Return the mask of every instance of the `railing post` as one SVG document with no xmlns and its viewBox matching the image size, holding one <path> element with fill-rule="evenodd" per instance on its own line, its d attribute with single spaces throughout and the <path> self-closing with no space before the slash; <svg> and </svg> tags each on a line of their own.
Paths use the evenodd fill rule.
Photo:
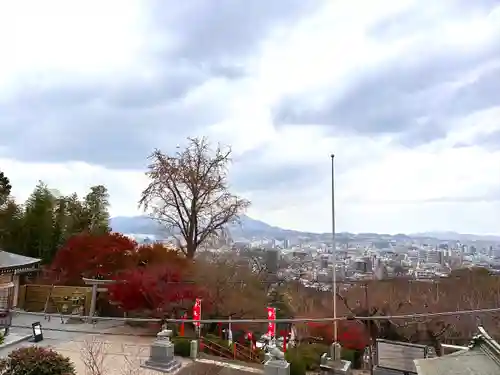
<svg viewBox="0 0 500 375">
<path fill-rule="evenodd" d="M 190 345 L 190 355 L 191 359 L 195 360 L 198 356 L 198 341 L 196 340 L 191 340 Z"/>
</svg>

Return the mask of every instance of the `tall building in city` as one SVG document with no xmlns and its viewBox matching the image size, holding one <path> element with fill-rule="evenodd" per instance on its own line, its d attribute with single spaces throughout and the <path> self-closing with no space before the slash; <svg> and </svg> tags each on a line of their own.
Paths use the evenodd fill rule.
<svg viewBox="0 0 500 375">
<path fill-rule="evenodd" d="M 268 273 L 275 274 L 277 273 L 278 269 L 279 255 L 279 251 L 275 249 L 270 249 L 265 252 L 265 260 L 266 266 Z"/>
</svg>

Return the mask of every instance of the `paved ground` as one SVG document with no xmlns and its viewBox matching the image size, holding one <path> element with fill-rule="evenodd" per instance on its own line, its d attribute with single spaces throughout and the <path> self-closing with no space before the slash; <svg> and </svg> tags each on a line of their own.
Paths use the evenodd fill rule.
<svg viewBox="0 0 500 375">
<path fill-rule="evenodd" d="M 35 322 L 41 322 L 44 340 L 38 343 L 39 346 L 50 347 L 71 358 L 79 374 L 85 374 L 84 358 L 89 356 L 89 352 L 93 351 L 102 361 L 107 375 L 122 374 L 137 374 L 141 363 L 148 358 L 150 345 L 154 339 L 150 330 L 125 326 L 122 322 L 112 321 L 99 322 L 95 325 L 83 323 L 73 324 L 63 324 L 60 319 L 51 318 L 50 322 L 41 317 L 20 314 L 13 317 L 11 332 L 12 336 L 25 335 L 32 333 L 31 324 Z M 11 351 L 21 347 L 33 345 L 30 341 L 26 340 L 16 344 L 0 348 L 0 357 L 7 356 Z M 148 374 L 152 372 L 143 371 L 139 374 Z"/>
<path fill-rule="evenodd" d="M 35 322 L 41 322 L 44 338 L 38 345 L 52 348 L 71 359 L 75 366 L 78 375 L 86 375 L 86 364 L 92 356 L 106 375 L 159 375 L 159 372 L 144 369 L 139 366 L 149 357 L 150 346 L 154 339 L 151 330 L 125 326 L 122 322 L 112 321 L 100 322 L 95 325 L 83 323 L 75 324 L 63 324 L 60 319 L 52 318 L 50 322 L 41 317 L 18 314 L 13 319 L 11 331 L 12 336 L 26 335 L 32 333 L 31 324 Z M 182 364 L 177 375 L 253 375 L 262 373 L 262 369 L 257 370 L 256 366 L 245 366 L 245 364 L 220 362 L 207 358 L 203 358 L 196 362 L 189 359 L 178 358 Z M 7 347 L 0 348 L 0 357 L 4 357 L 17 348 L 29 346 L 34 344 L 27 340 Z"/>
</svg>

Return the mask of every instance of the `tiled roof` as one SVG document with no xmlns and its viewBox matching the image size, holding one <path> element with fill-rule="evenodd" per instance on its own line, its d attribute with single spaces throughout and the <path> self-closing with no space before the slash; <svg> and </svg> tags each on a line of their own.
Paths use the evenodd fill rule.
<svg viewBox="0 0 500 375">
<path fill-rule="evenodd" d="M 452 354 L 430 359 L 415 360 L 416 367 L 419 375 L 496 375 L 500 374 L 500 344 L 493 340 L 482 327 L 479 327 L 479 334 L 472 339 L 469 349 L 456 352 Z"/>
<path fill-rule="evenodd" d="M 41 261 L 40 259 L 28 257 L 20 255 L 7 252 L 0 250 L 0 271 L 12 271 L 17 269 L 31 267 L 35 265 Z"/>
</svg>

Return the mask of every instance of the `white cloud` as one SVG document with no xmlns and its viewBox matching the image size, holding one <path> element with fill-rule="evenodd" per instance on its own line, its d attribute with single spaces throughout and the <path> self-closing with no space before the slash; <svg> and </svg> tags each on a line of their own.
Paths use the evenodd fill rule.
<svg viewBox="0 0 500 375">
<path fill-rule="evenodd" d="M 28 77 L 34 77 L 41 82 L 63 75 L 109 75 L 126 68 L 140 55 L 144 28 L 140 2 L 132 1 L 123 2 L 112 0 L 104 2 L 94 0 L 78 2 L 59 0 L 49 0 L 41 2 L 34 0 L 20 0 L 22 1 L 0 3 L 0 41 L 3 57 L 0 61 L 0 83 L 4 85 L 9 83 L 15 86 Z"/>
<path fill-rule="evenodd" d="M 499 31 L 498 12 L 489 14 L 448 14 L 450 2 L 423 4 L 414 0 L 369 2 L 358 0 L 349 2 L 329 1 L 321 11 L 289 28 L 277 29 L 261 46 L 259 53 L 250 58 L 248 68 L 251 74 L 239 80 L 216 78 L 204 82 L 174 104 L 185 106 L 185 112 L 195 105 L 222 114 L 223 120 L 196 132 L 233 145 L 236 159 L 255 152 L 248 164 L 235 164 L 233 168 L 253 168 L 256 180 L 269 166 L 284 171 L 285 186 L 266 185 L 264 190 L 237 187 L 254 202 L 249 214 L 279 226 L 315 231 L 327 231 L 331 229 L 330 206 L 330 154 L 335 152 L 337 173 L 337 230 L 344 231 L 414 232 L 429 230 L 454 230 L 464 232 L 499 232 L 500 203 L 473 200 L 497 191 L 500 198 L 500 152 L 474 147 L 453 148 L 456 144 L 469 142 L 479 134 L 488 134 L 499 129 L 500 107 L 465 114 L 460 117 L 443 120 L 442 126 L 450 131 L 446 137 L 412 149 L 397 146 L 392 135 L 374 137 L 334 134 L 314 125 L 274 127 L 272 107 L 286 95 L 311 93 L 303 100 L 320 109 L 328 100 L 342 99 L 358 78 L 399 60 L 411 63 L 447 49 L 464 53 L 482 48 L 493 41 Z M 145 78 L 156 65 L 147 59 L 158 38 L 149 34 L 145 16 L 145 2 L 91 1 L 79 3 L 52 0 L 0 4 L 0 41 L 6 57 L 0 60 L 0 94 L 7 97 L 24 86 L 25 77 L 38 77 L 38 85 L 69 79 L 84 81 L 91 76 L 110 83 L 117 74 Z M 28 163 L 12 160 L 0 160 L 0 167 L 12 181 L 15 196 L 25 200 L 39 179 L 65 194 L 76 192 L 83 195 L 91 185 L 104 184 L 110 191 L 113 215 L 137 215 L 137 201 L 146 181 L 142 171 L 109 169 L 85 163 Z M 459 80 L 432 88 L 421 95 L 436 95 L 437 100 L 447 100 L 454 92 L 477 80 L 479 75 L 498 67 L 498 61 L 475 67 Z M 396 19 L 401 12 L 412 12 L 425 26 L 400 33 L 389 30 L 384 37 L 373 32 L 383 20 Z M 286 173 L 302 173 L 289 166 L 315 170 L 295 186 Z M 147 134 L 152 141 L 161 144 L 161 135 Z M 109 147 L 128 148 L 128 144 L 116 144 Z M 42 143 L 44 132 L 41 126 L 38 132 Z M 173 105 L 159 101 L 158 107 Z M 177 126 L 165 118 L 165 125 Z M 160 134 L 170 135 L 167 128 Z M 49 120 L 41 118 L 40 126 Z"/>
<path fill-rule="evenodd" d="M 12 192 L 14 197 L 21 202 L 26 200 L 40 180 L 47 184 L 51 189 L 55 189 L 65 196 L 75 192 L 81 197 L 88 193 L 91 186 L 103 184 L 109 189 L 112 215 L 138 215 L 137 205 L 141 191 L 145 188 L 147 181 L 143 172 L 138 171 L 114 170 L 85 163 L 26 163 L 10 160 L 0 159 L 2 170 L 10 180 L 13 187 Z"/>
</svg>

